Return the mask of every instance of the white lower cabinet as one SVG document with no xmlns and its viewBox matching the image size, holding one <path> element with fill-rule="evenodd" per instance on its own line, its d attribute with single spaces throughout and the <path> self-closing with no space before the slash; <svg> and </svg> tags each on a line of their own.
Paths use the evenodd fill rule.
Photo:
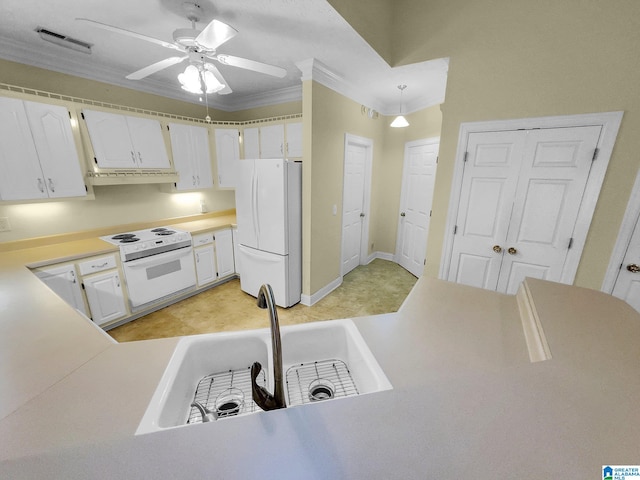
<svg viewBox="0 0 640 480">
<path fill-rule="evenodd" d="M 121 318 L 128 314 L 122 288 L 119 271 L 115 270 L 104 273 L 83 277 L 83 281 L 90 310 L 93 321 L 98 325 L 102 325 Z"/>
<path fill-rule="evenodd" d="M 85 306 L 82 291 L 74 263 L 60 265 L 38 269 L 33 273 L 60 297 L 77 310 L 81 311 L 86 317 L 87 313 Z"/>
<path fill-rule="evenodd" d="M 198 287 L 211 283 L 219 279 L 235 274 L 235 270 L 233 242 L 231 229 L 224 229 L 213 232 L 209 232 L 193 236 L 194 252 L 194 257 L 196 268 L 197 283 Z"/>
<path fill-rule="evenodd" d="M 99 326 L 119 319 L 128 315 L 121 279 L 120 273 L 115 255 L 96 257 L 80 262 L 79 266 L 92 320 Z"/>
</svg>

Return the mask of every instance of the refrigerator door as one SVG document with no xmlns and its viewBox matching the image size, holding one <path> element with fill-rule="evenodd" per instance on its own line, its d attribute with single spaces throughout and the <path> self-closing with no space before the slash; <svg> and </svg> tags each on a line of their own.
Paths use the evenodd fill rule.
<svg viewBox="0 0 640 480">
<path fill-rule="evenodd" d="M 286 308 L 298 302 L 300 298 L 294 299 L 290 298 L 288 278 L 289 262 L 288 256 L 282 256 L 250 248 L 243 245 L 239 245 L 238 250 L 241 268 L 240 277 L 241 289 L 253 296 L 257 296 L 260 288 L 264 284 L 269 284 L 272 288 L 277 305 Z"/>
<path fill-rule="evenodd" d="M 255 212 L 256 197 L 255 196 L 255 185 L 257 180 L 255 169 L 255 160 L 240 160 L 239 177 L 237 181 L 235 193 L 236 203 L 236 213 L 238 228 L 238 243 L 254 248 L 258 248 L 258 238 L 257 234 L 258 230 L 257 219 Z"/>
<path fill-rule="evenodd" d="M 282 159 L 261 159 L 255 162 L 255 211 L 257 230 L 257 248 L 264 251 L 281 255 L 287 255 L 289 249 L 287 232 L 289 227 L 287 206 L 288 202 L 287 163 Z"/>
</svg>

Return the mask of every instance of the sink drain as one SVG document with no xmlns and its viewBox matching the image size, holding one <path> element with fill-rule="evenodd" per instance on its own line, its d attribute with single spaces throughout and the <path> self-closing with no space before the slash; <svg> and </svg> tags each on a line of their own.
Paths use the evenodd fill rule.
<svg viewBox="0 0 640 480">
<path fill-rule="evenodd" d="M 291 406 L 357 395 L 359 393 L 348 367 L 341 359 L 326 360 L 293 365 L 286 370 L 286 381 L 288 400 L 288 405 Z"/>
<path fill-rule="evenodd" d="M 221 393 L 215 400 L 215 407 L 219 417 L 238 415 L 244 404 L 244 393 L 240 390 L 236 388 L 231 388 Z"/>
<path fill-rule="evenodd" d="M 329 380 L 323 379 L 317 379 L 312 382 L 309 386 L 309 398 L 312 402 L 325 400 L 333 398 L 335 394 L 335 387 Z"/>
</svg>

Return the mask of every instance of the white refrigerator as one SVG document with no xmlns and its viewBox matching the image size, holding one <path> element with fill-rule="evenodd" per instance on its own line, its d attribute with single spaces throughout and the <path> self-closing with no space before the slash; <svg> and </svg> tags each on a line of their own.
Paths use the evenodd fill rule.
<svg viewBox="0 0 640 480">
<path fill-rule="evenodd" d="M 276 304 L 282 307 L 289 307 L 299 302 L 301 298 L 302 212 L 302 167 L 301 163 L 278 159 L 246 159 L 240 161 L 239 178 L 235 189 L 238 236 L 238 260 L 241 289 L 256 297 L 262 284 L 270 284 L 273 290 Z"/>
</svg>

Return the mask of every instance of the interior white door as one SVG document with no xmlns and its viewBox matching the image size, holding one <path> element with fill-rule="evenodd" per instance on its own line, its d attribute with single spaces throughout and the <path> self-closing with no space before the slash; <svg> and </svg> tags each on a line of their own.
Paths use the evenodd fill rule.
<svg viewBox="0 0 640 480">
<path fill-rule="evenodd" d="M 509 228 L 503 251 L 503 259 L 497 291 L 515 294 L 525 277 L 529 277 L 559 281 L 568 251 L 571 246 L 573 232 L 601 130 L 601 126 L 533 130 L 528 132 Z"/>
<path fill-rule="evenodd" d="M 518 176 L 526 136 L 517 131 L 501 132 L 473 133 L 469 135 L 463 178 L 459 210 L 456 222 L 456 230 L 448 279 L 455 282 L 487 289 L 496 290 L 503 258 L 502 251 L 504 239 L 507 235 Z"/>
<path fill-rule="evenodd" d="M 601 131 L 601 126 L 586 126 L 549 129 L 473 133 L 469 135 L 458 216 L 449 279 L 457 282 L 514 295 L 525 276 L 559 281 L 572 241 L 573 234 Z"/>
<path fill-rule="evenodd" d="M 405 151 L 399 226 L 398 249 L 398 263 L 414 275 L 420 277 L 424 269 L 426 257 L 427 238 L 430 220 L 439 146 L 439 139 L 426 140 L 406 143 Z"/>
<path fill-rule="evenodd" d="M 359 143 L 347 141 L 345 150 L 343 196 L 342 239 L 342 275 L 345 275 L 361 264 L 361 249 L 365 211 L 365 178 L 367 163 L 368 147 Z"/>
<path fill-rule="evenodd" d="M 621 266 L 613 288 L 612 295 L 624 300 L 640 313 L 640 222 L 636 219 L 636 224 L 634 229 Z"/>
</svg>

